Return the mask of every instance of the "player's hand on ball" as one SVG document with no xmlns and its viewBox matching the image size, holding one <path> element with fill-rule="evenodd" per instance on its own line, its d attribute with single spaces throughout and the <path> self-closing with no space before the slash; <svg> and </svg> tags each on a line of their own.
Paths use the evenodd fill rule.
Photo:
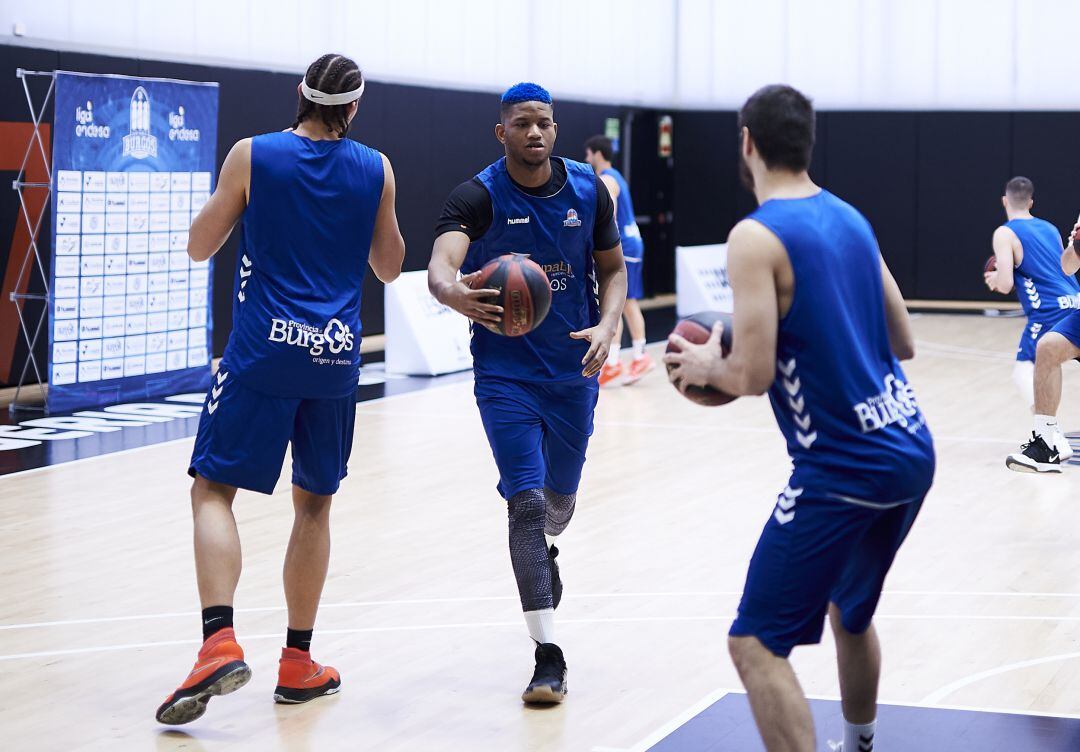
<svg viewBox="0 0 1080 752">
<path fill-rule="evenodd" d="M 503 307 L 490 303 L 484 302 L 484 299 L 496 298 L 501 294 L 499 290 L 487 288 L 473 289 L 469 286 L 470 282 L 479 275 L 481 271 L 477 271 L 463 277 L 447 289 L 444 295 L 443 303 L 472 321 L 498 333 L 494 325 L 500 323 Z"/>
<path fill-rule="evenodd" d="M 984 281 L 986 285 L 990 291 L 996 291 L 993 281 L 996 273 L 994 272 L 985 272 L 984 275 Z"/>
<path fill-rule="evenodd" d="M 587 340 L 592 344 L 581 362 L 584 367 L 582 373 L 586 377 L 591 377 L 599 373 L 609 354 L 611 343 L 615 335 L 616 329 L 612 326 L 606 325 L 602 323 L 592 328 L 570 333 L 570 338 Z"/>
<path fill-rule="evenodd" d="M 688 387 L 705 387 L 710 385 L 711 378 L 723 359 L 720 343 L 724 325 L 718 321 L 713 327 L 708 340 L 704 344 L 696 345 L 679 335 L 674 333 L 669 336 L 669 341 L 678 348 L 679 352 L 668 352 L 663 357 L 664 363 L 669 366 L 668 373 L 669 381 L 681 392 L 685 393 Z"/>
</svg>

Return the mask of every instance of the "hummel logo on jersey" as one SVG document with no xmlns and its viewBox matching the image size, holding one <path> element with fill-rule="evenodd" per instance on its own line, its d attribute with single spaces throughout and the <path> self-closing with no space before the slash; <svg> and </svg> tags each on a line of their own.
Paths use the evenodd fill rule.
<svg viewBox="0 0 1080 752">
<path fill-rule="evenodd" d="M 580 227 L 582 223 L 578 216 L 576 210 L 571 208 L 567 212 L 566 218 L 563 223 L 564 227 L 574 228 L 576 227 Z"/>
<path fill-rule="evenodd" d="M 518 218 L 507 218 L 507 225 L 530 224 L 530 216 Z"/>
</svg>

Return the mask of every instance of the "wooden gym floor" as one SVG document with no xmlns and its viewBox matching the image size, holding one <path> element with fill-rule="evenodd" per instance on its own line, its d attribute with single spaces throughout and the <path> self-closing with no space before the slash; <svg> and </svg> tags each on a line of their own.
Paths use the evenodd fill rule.
<svg viewBox="0 0 1080 752">
<path fill-rule="evenodd" d="M 273 498 L 241 492 L 236 504 L 246 564 L 237 599 L 237 629 L 255 676 L 246 689 L 212 702 L 203 720 L 175 730 L 155 724 L 153 711 L 189 670 L 200 640 L 185 473 L 190 439 L 0 479 L 0 747 L 12 750 L 556 750 L 622 750 L 636 747 L 720 688 L 739 688 L 724 642 L 752 548 L 787 478 L 789 465 L 766 399 L 744 399 L 724 408 L 698 408 L 678 396 L 658 371 L 636 386 L 603 393 L 575 520 L 559 543 L 566 595 L 558 614 L 559 639 L 569 662 L 568 701 L 555 709 L 525 709 L 517 699 L 532 670 L 532 651 L 521 618 L 506 546 L 505 506 L 494 491 L 495 471 L 467 382 L 360 405 L 351 472 L 335 502 L 331 571 L 313 646 L 315 657 L 342 670 L 342 693 L 302 706 L 275 706 L 271 698 L 285 625 L 279 570 L 291 521 L 287 467 Z M 1022 320 L 927 314 L 917 318 L 918 356 L 906 368 L 938 442 L 939 470 L 934 488 L 889 580 L 877 621 L 885 651 L 882 701 L 1064 715 L 1080 714 L 1080 557 L 1076 467 L 1055 478 L 1010 473 L 1002 462 L 1031 429 L 1009 375 Z M 829 637 L 821 646 L 798 649 L 792 658 L 806 692 L 833 697 L 839 692 Z M 1080 427 L 1080 368 L 1067 364 L 1061 417 L 1065 429 Z"/>
</svg>

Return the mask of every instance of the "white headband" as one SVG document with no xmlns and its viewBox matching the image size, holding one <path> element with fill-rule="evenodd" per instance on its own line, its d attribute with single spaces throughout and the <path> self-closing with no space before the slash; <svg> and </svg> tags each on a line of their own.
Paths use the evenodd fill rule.
<svg viewBox="0 0 1080 752">
<path fill-rule="evenodd" d="M 336 94 L 328 94 L 312 88 L 307 85 L 306 79 L 301 79 L 301 91 L 305 98 L 315 103 L 325 105 L 338 105 L 347 104 L 359 100 L 363 94 L 366 82 L 362 82 L 358 89 L 348 92 L 344 92 Z"/>
</svg>

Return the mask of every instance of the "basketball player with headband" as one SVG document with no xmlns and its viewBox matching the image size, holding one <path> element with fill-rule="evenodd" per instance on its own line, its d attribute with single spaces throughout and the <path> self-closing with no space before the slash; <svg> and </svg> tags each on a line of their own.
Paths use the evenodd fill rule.
<svg viewBox="0 0 1080 752">
<path fill-rule="evenodd" d="M 299 107 L 292 129 L 239 140 L 225 159 L 214 194 L 191 224 L 188 251 L 194 261 L 205 261 L 219 250 L 239 221 L 241 238 L 234 293 L 234 327 L 202 412 L 190 466 L 196 574 L 202 609 L 203 644 L 192 672 L 156 711 L 159 722 L 180 725 L 201 717 L 211 696 L 227 694 L 245 685 L 252 676 L 233 629 L 233 600 L 241 569 L 241 548 L 232 506 L 238 487 L 270 495 L 278 482 L 288 444 L 292 444 L 292 499 L 295 518 L 283 565 L 288 622 L 274 697 L 278 703 L 300 703 L 339 691 L 339 672 L 312 660 L 310 646 L 318 606 L 329 563 L 331 500 L 346 472 L 353 436 L 359 364 L 361 288 L 368 265 L 384 283 L 399 275 L 405 251 L 395 212 L 395 182 L 390 163 L 383 154 L 346 137 L 364 90 L 364 77 L 354 61 L 341 55 L 325 55 L 312 63 L 298 87 Z"/>
<path fill-rule="evenodd" d="M 505 156 L 451 192 L 439 220 L 429 270 L 430 291 L 439 301 L 481 325 L 471 327 L 476 400 L 499 473 L 498 491 L 507 502 L 511 560 L 530 637 L 535 641 L 535 672 L 522 697 L 525 702 L 560 703 L 566 692 L 566 664 L 554 634 L 554 613 L 562 594 L 555 539 L 567 527 L 574 510 L 598 393 L 596 377 L 606 359 L 626 297 L 626 273 L 612 198 L 590 166 L 551 155 L 557 132 L 550 93 L 536 84 L 520 83 L 507 90 L 501 100 L 501 120 L 495 127 L 495 136 L 504 146 Z M 483 301 L 496 291 L 470 289 L 469 284 L 487 262 L 510 252 L 526 253 L 546 271 L 552 292 L 550 313 L 535 330 L 521 337 L 501 337 L 486 327 L 499 321 L 500 307 Z"/>
</svg>

